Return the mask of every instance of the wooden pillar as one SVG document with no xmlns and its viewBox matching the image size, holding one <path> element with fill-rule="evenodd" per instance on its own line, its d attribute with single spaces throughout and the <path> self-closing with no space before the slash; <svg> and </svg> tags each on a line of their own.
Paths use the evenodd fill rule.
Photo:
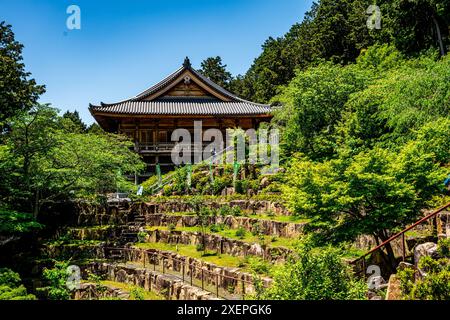
<svg viewBox="0 0 450 320">
<path fill-rule="evenodd" d="M 159 137 L 160 127 L 159 129 L 160 124 L 160 120 L 158 118 L 155 122 L 156 133 L 155 136 L 155 141 L 156 151 L 158 152 L 159 150 L 159 146 L 160 140 L 159 142 Z M 157 154 L 156 152 L 155 160 L 155 164 L 158 164 L 159 162 L 159 157 L 158 153 Z"/>
<path fill-rule="evenodd" d="M 156 131 L 155 144 L 157 147 L 159 144 L 159 120 L 156 120 L 155 127 L 156 127 Z"/>
<path fill-rule="evenodd" d="M 138 152 L 139 150 L 139 124 L 136 120 L 135 122 L 134 139 L 135 147 L 135 151 Z"/>
</svg>

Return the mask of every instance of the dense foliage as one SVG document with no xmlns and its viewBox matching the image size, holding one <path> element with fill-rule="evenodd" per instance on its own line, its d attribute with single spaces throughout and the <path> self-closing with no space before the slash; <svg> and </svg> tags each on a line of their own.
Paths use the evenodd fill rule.
<svg viewBox="0 0 450 320">
<path fill-rule="evenodd" d="M 397 275 L 401 283 L 402 294 L 404 299 L 417 300 L 450 300 L 450 258 L 449 249 L 450 245 L 449 240 L 441 240 L 438 245 L 438 250 L 441 256 L 439 259 L 434 259 L 428 256 L 420 259 L 418 268 L 424 273 L 420 275 L 412 268 L 406 268 L 398 272 Z"/>
<path fill-rule="evenodd" d="M 67 284 L 68 279 L 71 274 L 68 270 L 69 262 L 65 261 L 57 261 L 52 269 L 47 268 L 43 270 L 43 275 L 48 284 L 48 286 L 39 289 L 39 291 L 44 292 L 50 300 L 66 300 L 70 298 L 71 294 Z"/>
<path fill-rule="evenodd" d="M 46 106 L 37 106 L 28 112 L 14 118 L 9 121 L 11 132 L 4 136 L 4 144 L 0 146 L 0 156 L 1 160 L 0 173 L 0 188 L 2 196 L 0 200 L 7 205 L 14 203 L 16 208 L 28 212 L 33 212 L 36 217 L 41 207 L 44 202 L 100 192 L 116 191 L 118 184 L 126 182 L 122 174 L 133 174 L 142 169 L 143 165 L 138 155 L 130 150 L 131 144 L 125 137 L 106 134 L 79 133 L 73 130 L 75 125 L 69 118 L 59 117 L 56 109 Z"/>
<path fill-rule="evenodd" d="M 365 298 L 366 286 L 363 281 L 359 281 L 353 278 L 348 265 L 344 263 L 338 250 L 333 248 L 326 248 L 315 252 L 309 244 L 302 244 L 296 252 L 296 257 L 285 264 L 280 270 L 275 273 L 274 285 L 261 295 L 263 299 L 287 300 L 356 300 Z"/>
<path fill-rule="evenodd" d="M 0 246 L 8 243 L 14 240 L 18 239 L 25 234 L 41 229 L 42 225 L 37 222 L 30 213 L 25 213 L 8 210 L 0 208 Z"/>
<path fill-rule="evenodd" d="M 438 59 L 431 54 L 412 60 L 404 59 L 398 51 L 389 46 L 374 46 L 363 53 L 356 64 L 342 67 L 325 63 L 299 73 L 280 96 L 285 105 L 276 117 L 276 121 L 283 127 L 285 161 L 289 163 L 284 194 L 285 199 L 292 210 L 298 214 L 312 218 L 311 227 L 326 231 L 319 234 L 323 239 L 336 241 L 351 240 L 361 234 L 372 234 L 379 242 L 388 239 L 393 230 L 408 225 L 419 217 L 421 209 L 442 193 L 444 179 L 448 173 L 446 167 L 450 160 L 449 84 L 449 58 Z M 393 251 L 388 247 L 388 252 L 393 260 Z"/>
<path fill-rule="evenodd" d="M 367 26 L 367 22 L 372 16 L 366 12 L 369 7 L 375 3 L 371 0 L 322 0 L 313 5 L 302 22 L 295 24 L 284 36 L 277 38 L 270 37 L 262 46 L 263 52 L 254 62 L 245 75 L 236 77 L 231 84 L 232 91 L 246 99 L 267 104 L 280 91 L 280 87 L 288 84 L 293 78 L 297 69 L 304 70 L 322 61 L 327 61 L 344 65 L 354 62 L 362 50 L 376 44 L 391 43 L 403 53 L 409 56 L 413 56 L 422 51 L 431 48 L 438 48 L 442 55 L 446 52 L 449 39 L 448 34 L 450 19 L 450 2 L 446 0 L 420 0 L 416 1 L 402 0 L 383 0 L 375 2 L 381 9 L 381 29 L 370 30 Z"/>
<path fill-rule="evenodd" d="M 16 273 L 9 269 L 4 268 L 0 268 L 0 300 L 35 300 L 36 298 L 33 294 L 28 294 L 26 288 L 21 284 L 21 280 L 20 275 Z"/>
</svg>

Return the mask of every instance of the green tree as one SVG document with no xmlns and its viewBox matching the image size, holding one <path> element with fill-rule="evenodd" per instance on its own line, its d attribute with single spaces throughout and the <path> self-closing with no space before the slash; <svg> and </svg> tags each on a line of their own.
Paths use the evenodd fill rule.
<svg viewBox="0 0 450 320">
<path fill-rule="evenodd" d="M 450 106 L 448 97 L 450 61 L 448 57 L 436 61 L 435 57 L 426 55 L 416 59 L 408 60 L 401 59 L 395 51 L 389 53 L 381 47 L 380 50 L 369 49 L 365 55 L 358 59 L 358 65 L 380 75 L 371 85 L 351 96 L 347 101 L 341 121 L 336 130 L 339 134 L 338 139 L 338 144 L 346 146 L 354 151 L 358 152 L 365 148 L 369 148 L 378 143 L 382 143 L 388 147 L 395 147 L 415 138 L 418 131 L 429 122 L 448 117 Z"/>
<path fill-rule="evenodd" d="M 414 54 L 431 47 L 440 49 L 441 55 L 445 54 L 448 43 L 448 34 L 450 19 L 450 2 L 447 0 L 385 0 L 380 2 L 380 7 L 383 15 L 382 26 L 379 36 L 382 40 L 393 42 L 397 48 L 408 54 Z"/>
<path fill-rule="evenodd" d="M 68 300 L 71 296 L 70 291 L 67 285 L 67 282 L 70 275 L 68 268 L 70 264 L 66 261 L 57 261 L 52 269 L 45 268 L 43 271 L 43 277 L 48 283 L 48 287 L 39 288 L 39 291 L 46 292 L 49 299 L 54 300 Z"/>
<path fill-rule="evenodd" d="M 5 120 L 20 112 L 27 111 L 35 104 L 41 94 L 45 93 L 44 86 L 37 85 L 34 79 L 29 79 L 30 73 L 26 72 L 23 62 L 22 53 L 23 45 L 16 41 L 15 37 L 10 25 L 8 25 L 4 22 L 0 22 L 0 112 L 0 129 L 4 129 L 6 125 Z"/>
<path fill-rule="evenodd" d="M 226 70 L 227 66 L 223 64 L 220 56 L 215 57 L 210 57 L 201 62 L 201 67 L 200 72 L 205 76 L 215 83 L 222 87 L 226 89 L 230 89 L 230 82 L 232 78 L 231 73 Z"/>
<path fill-rule="evenodd" d="M 144 165 L 137 154 L 130 150 L 131 144 L 126 137 L 104 134 L 105 135 L 75 133 L 61 128 L 60 123 L 61 119 L 57 114 L 57 110 L 46 106 L 39 106 L 20 117 L 15 118 L 11 123 L 12 132 L 7 135 L 6 141 L 7 145 L 0 154 L 4 161 L 0 172 L 3 178 L 0 184 L 2 192 L 2 198 L 7 198 L 9 203 L 13 203 L 25 212 L 33 212 L 36 218 L 41 207 L 46 201 L 80 196 L 92 193 L 100 193 L 115 190 L 117 183 L 125 183 L 125 178 L 115 173 L 119 171 L 125 174 L 133 174 L 143 169 Z"/>
<path fill-rule="evenodd" d="M 321 162 L 313 162 L 301 157 L 294 159 L 287 173 L 287 184 L 284 188 L 284 196 L 289 206 L 294 212 L 311 218 L 310 227 L 323 231 L 319 235 L 321 241 L 331 241 L 335 242 L 353 240 L 360 234 L 373 235 L 378 243 L 385 241 L 392 235 L 392 229 L 402 228 L 417 220 L 421 214 L 420 210 L 427 206 L 427 202 L 440 193 L 440 186 L 446 175 L 446 171 L 437 164 L 435 154 L 421 149 L 419 141 L 412 141 L 397 152 L 376 147 L 349 158 L 343 158 Z M 386 246 L 389 260 L 393 265 L 395 260 L 393 251 L 389 244 Z"/>
<path fill-rule="evenodd" d="M 86 124 L 83 122 L 79 115 L 78 111 L 70 112 L 71 111 L 67 111 L 63 114 L 62 119 L 63 125 L 65 125 L 67 130 L 70 131 L 78 133 L 82 133 L 86 132 L 87 128 Z M 70 120 L 68 121 L 63 121 L 65 120 Z"/>
<path fill-rule="evenodd" d="M 96 134 L 101 134 L 105 133 L 103 129 L 96 123 L 92 123 L 87 129 L 87 133 Z"/>
<path fill-rule="evenodd" d="M 362 51 L 375 44 L 392 44 L 407 56 L 413 56 L 431 48 L 438 49 L 443 56 L 449 43 L 450 2 L 446 0 L 380 0 L 375 3 L 371 0 L 323 0 L 313 4 L 310 11 L 306 13 L 302 22 L 294 24 L 284 36 L 276 38 L 271 37 L 263 43 L 261 55 L 257 57 L 245 75 L 237 78 L 232 85 L 235 93 L 250 100 L 263 103 L 267 103 L 280 92 L 279 86 L 286 86 L 295 76 L 295 69 L 304 70 L 321 62 L 326 61 L 346 65 L 353 63 Z M 367 26 L 369 16 L 366 12 L 370 5 L 379 5 L 381 12 L 381 29 L 370 30 Z"/>
<path fill-rule="evenodd" d="M 211 214 L 210 210 L 204 206 L 203 202 L 203 198 L 200 196 L 193 196 L 188 199 L 188 204 L 193 210 L 197 218 L 197 224 L 200 230 L 202 241 L 201 251 L 203 251 L 203 254 L 206 254 L 206 234 L 208 226 L 208 219 Z"/>
<path fill-rule="evenodd" d="M 283 108 L 276 114 L 275 121 L 285 127 L 283 131 L 283 150 L 288 156 L 295 152 L 302 152 L 314 159 L 328 158 L 334 154 L 336 149 L 335 132 L 335 127 L 341 119 L 342 113 L 350 95 L 363 89 L 370 83 L 370 75 L 367 71 L 356 66 L 343 67 L 329 63 L 325 63 L 305 71 L 299 71 L 297 75 L 286 88 L 279 99 L 283 104 Z"/>
<path fill-rule="evenodd" d="M 31 232 L 41 229 L 42 225 L 35 221 L 32 215 L 28 213 L 22 213 L 2 208 L 0 208 L 0 247 L 12 241 L 20 239 L 24 235 Z"/>
</svg>

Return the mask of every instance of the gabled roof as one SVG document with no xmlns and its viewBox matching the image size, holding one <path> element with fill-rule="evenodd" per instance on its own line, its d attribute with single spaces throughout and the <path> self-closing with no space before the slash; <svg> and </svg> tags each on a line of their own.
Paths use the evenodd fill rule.
<svg viewBox="0 0 450 320">
<path fill-rule="evenodd" d="M 199 72 L 193 69 L 188 58 L 186 58 L 182 67 L 171 74 L 161 81 L 132 98 L 115 103 L 108 104 L 102 103 L 98 106 L 90 105 L 90 112 L 95 117 L 100 114 L 135 115 L 269 115 L 272 108 L 268 105 L 259 104 L 247 101 L 233 94 L 210 80 Z M 169 96 L 165 94 L 184 81 L 191 81 L 205 92 L 205 96 Z"/>
</svg>

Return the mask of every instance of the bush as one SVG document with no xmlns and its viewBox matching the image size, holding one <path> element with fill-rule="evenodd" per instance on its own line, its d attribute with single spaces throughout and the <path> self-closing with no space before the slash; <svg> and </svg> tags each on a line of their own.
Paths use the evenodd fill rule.
<svg viewBox="0 0 450 320">
<path fill-rule="evenodd" d="M 134 287 L 130 292 L 130 296 L 131 300 L 145 300 L 145 292 L 142 288 L 138 287 Z"/>
<path fill-rule="evenodd" d="M 260 222 L 255 222 L 254 224 L 253 222 L 252 229 L 252 235 L 254 236 L 258 236 L 262 235 L 262 230 L 261 230 L 262 228 Z"/>
<path fill-rule="evenodd" d="M 171 233 L 172 232 L 176 230 L 176 225 L 172 223 L 168 225 L 168 229 Z"/>
<path fill-rule="evenodd" d="M 228 205 L 224 205 L 219 208 L 219 214 L 223 217 L 231 215 L 231 207 Z"/>
<path fill-rule="evenodd" d="M 54 300 L 66 300 L 70 299 L 70 292 L 68 288 L 67 283 L 70 275 L 68 271 L 69 262 L 65 261 L 55 262 L 54 269 L 49 269 L 45 268 L 43 271 L 43 276 L 45 280 L 49 283 L 49 286 L 43 288 L 39 288 L 39 291 L 45 291 L 47 294 L 49 299 Z"/>
<path fill-rule="evenodd" d="M 296 256 L 285 263 L 274 275 L 274 284 L 269 289 L 262 293 L 261 299 L 278 300 L 347 300 L 364 299 L 366 294 L 367 286 L 364 281 L 355 279 L 352 272 L 347 264 L 343 262 L 341 252 L 334 248 L 329 247 L 318 251 L 314 250 L 310 245 L 304 243 L 297 249 Z"/>
<path fill-rule="evenodd" d="M 152 176 L 140 185 L 144 188 L 143 193 L 145 195 L 149 195 L 153 193 L 152 187 L 155 187 L 158 183 L 158 178 L 156 175 Z"/>
<path fill-rule="evenodd" d="M 450 239 L 440 239 L 438 243 L 438 252 L 441 257 L 450 258 Z"/>
<path fill-rule="evenodd" d="M 137 233 L 138 240 L 141 244 L 142 243 L 146 241 L 148 234 L 148 233 L 144 231 L 141 231 Z"/>
<path fill-rule="evenodd" d="M 411 268 L 404 268 L 403 270 L 399 270 L 397 273 L 397 277 L 400 281 L 400 285 L 403 295 L 407 295 L 406 296 L 410 294 L 414 286 L 415 276 L 415 270 Z"/>
<path fill-rule="evenodd" d="M 21 279 L 18 273 L 6 268 L 0 268 L 0 300 L 35 300 L 36 298 L 33 294 L 28 294 L 26 289 L 21 283 Z"/>
<path fill-rule="evenodd" d="M 242 227 L 239 227 L 236 231 L 235 235 L 241 239 L 245 238 L 246 234 L 246 230 Z"/>
<path fill-rule="evenodd" d="M 246 188 L 246 180 L 237 180 L 235 183 L 235 192 L 239 194 L 246 194 L 247 189 Z"/>
<path fill-rule="evenodd" d="M 234 217 L 242 216 L 242 212 L 241 208 L 237 206 L 233 206 L 231 209 L 231 215 L 236 216 Z"/>
<path fill-rule="evenodd" d="M 0 234 L 5 236 L 16 235 L 18 236 L 26 233 L 30 233 L 34 231 L 37 231 L 43 228 L 44 226 L 35 221 L 32 214 L 13 211 L 5 209 L 0 207 Z"/>
<path fill-rule="evenodd" d="M 231 182 L 229 178 L 227 177 L 216 177 L 210 187 L 213 194 L 214 195 L 220 195 L 222 191 L 223 190 L 228 187 L 231 186 Z"/>
<path fill-rule="evenodd" d="M 430 257 L 423 257 L 419 263 L 419 268 L 427 274 L 423 278 L 415 279 L 414 276 L 415 271 L 411 268 L 407 268 L 398 272 L 397 274 L 399 278 L 404 299 L 417 300 L 450 300 L 450 263 L 447 258 L 435 260 Z"/>
<path fill-rule="evenodd" d="M 269 263 L 260 258 L 254 257 L 252 257 L 248 259 L 249 267 L 251 270 L 258 274 L 264 274 L 266 275 L 270 273 L 271 269 Z"/>
<path fill-rule="evenodd" d="M 224 225 L 222 224 L 214 224 L 210 226 L 210 231 L 214 233 L 216 233 L 224 230 Z"/>
</svg>

